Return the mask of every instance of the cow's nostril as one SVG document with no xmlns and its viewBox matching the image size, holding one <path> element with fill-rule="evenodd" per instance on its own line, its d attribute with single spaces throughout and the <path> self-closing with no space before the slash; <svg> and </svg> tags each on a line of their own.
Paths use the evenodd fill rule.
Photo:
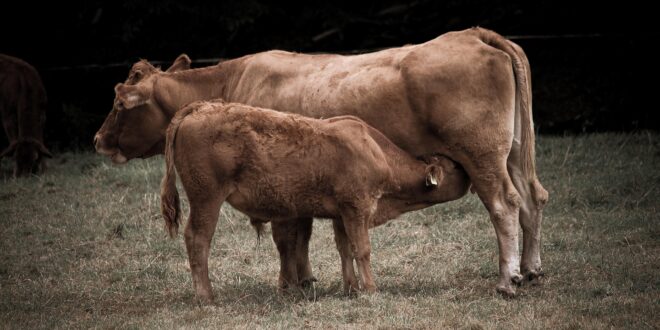
<svg viewBox="0 0 660 330">
<path fill-rule="evenodd" d="M 94 137 L 93 142 L 95 147 L 97 147 L 98 143 L 99 136 L 97 133 Z"/>
</svg>

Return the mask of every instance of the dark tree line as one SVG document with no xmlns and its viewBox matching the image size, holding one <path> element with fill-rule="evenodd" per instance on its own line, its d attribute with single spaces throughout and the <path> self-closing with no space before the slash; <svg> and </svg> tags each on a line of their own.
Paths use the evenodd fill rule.
<svg viewBox="0 0 660 330">
<path fill-rule="evenodd" d="M 230 58 L 274 48 L 302 52 L 346 52 L 376 49 L 426 41 L 448 31 L 479 25 L 509 36 L 531 35 L 538 36 L 580 35 L 576 38 L 522 39 L 516 40 L 528 52 L 534 76 L 535 118 L 541 132 L 612 130 L 627 130 L 639 128 L 659 128 L 654 113 L 635 104 L 630 85 L 624 82 L 634 79 L 630 63 L 635 63 L 636 53 L 645 52 L 649 40 L 657 40 L 658 34 L 650 28 L 652 11 L 637 6 L 603 2 L 494 0 L 436 1 L 431 0 L 309 1 L 301 3 L 256 0 L 201 2 L 136 0 L 127 2 L 94 0 L 66 2 L 17 2 L 0 12 L 2 35 L 0 52 L 23 58 L 39 69 L 44 79 L 50 100 L 47 138 L 62 146 L 88 145 L 91 135 L 111 107 L 114 84 L 125 79 L 129 66 L 84 68 L 80 65 L 132 62 L 142 58 L 170 61 L 184 51 L 193 59 L 222 57 Z M 71 65 L 74 69 L 56 70 Z"/>
</svg>

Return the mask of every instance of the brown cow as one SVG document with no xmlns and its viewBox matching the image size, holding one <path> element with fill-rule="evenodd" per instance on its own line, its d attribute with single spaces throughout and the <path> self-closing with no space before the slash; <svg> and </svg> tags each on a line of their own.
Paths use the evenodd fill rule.
<svg viewBox="0 0 660 330">
<path fill-rule="evenodd" d="M 0 54 L 0 113 L 2 117 L 2 123 L 10 145 L 0 153 L 0 159 L 6 156 L 13 156 L 15 160 L 13 175 L 17 177 L 40 173 L 45 170 L 44 156 L 52 158 L 52 153 L 43 145 L 43 130 L 45 122 L 46 102 L 47 102 L 46 93 L 40 77 L 36 69 L 24 61 L 20 59 L 2 54 Z"/>
<path fill-rule="evenodd" d="M 131 88 L 151 94 L 150 102 L 140 110 L 120 115 L 117 107 L 111 111 L 95 138 L 97 150 L 120 163 L 135 157 L 144 157 L 163 152 L 164 130 L 176 111 L 191 101 L 221 98 L 230 101 L 322 118 L 344 115 L 355 115 L 380 131 L 399 147 L 413 155 L 444 154 L 460 163 L 469 175 L 474 189 L 489 212 L 497 236 L 500 253 L 498 291 L 509 296 L 516 294 L 514 284 L 524 279 L 534 280 L 541 275 L 540 243 L 542 210 L 549 196 L 537 178 L 535 169 L 534 138 L 531 104 L 531 76 L 528 60 L 520 47 L 489 30 L 474 28 L 467 30 L 448 33 L 426 43 L 353 56 L 327 55 L 309 55 L 276 51 L 260 53 L 220 63 L 212 67 L 169 73 L 154 72 Z M 518 224 L 523 228 L 523 250 L 521 259 L 518 252 Z"/>
<path fill-rule="evenodd" d="M 462 197 L 470 187 L 467 175 L 448 158 L 436 155 L 429 164 L 414 158 L 391 142 L 383 135 L 356 117 L 345 116 L 321 120 L 233 103 L 215 102 L 194 102 L 179 111 L 168 128 L 165 153 L 166 173 L 162 182 L 162 210 L 170 236 L 175 236 L 180 222 L 179 196 L 176 187 L 175 166 L 189 200 L 190 216 L 185 231 L 185 241 L 197 297 L 209 302 L 213 297 L 208 275 L 209 246 L 216 227 L 220 206 L 225 201 L 249 216 L 279 222 L 290 222 L 300 218 L 322 217 L 334 219 L 335 238 L 342 261 L 342 272 L 345 291 L 361 289 L 368 292 L 376 291 L 370 267 L 370 248 L 368 229 L 382 224 L 406 212 Z M 292 261 L 282 265 L 286 272 L 296 276 L 295 259 L 283 258 Z M 361 285 L 360 289 L 353 269 L 353 257 L 357 264 Z M 147 102 L 148 97 L 138 96 L 137 103 Z"/>
</svg>

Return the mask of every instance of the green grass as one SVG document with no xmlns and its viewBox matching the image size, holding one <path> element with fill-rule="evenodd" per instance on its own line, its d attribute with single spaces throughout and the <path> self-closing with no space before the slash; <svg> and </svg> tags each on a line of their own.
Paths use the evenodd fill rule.
<svg viewBox="0 0 660 330">
<path fill-rule="evenodd" d="M 517 299 L 505 300 L 493 291 L 497 276 L 497 249 L 494 231 L 483 207 L 473 194 L 461 200 L 411 213 L 371 231 L 373 268 L 379 294 L 347 297 L 342 294 L 339 259 L 329 221 L 316 220 L 311 245 L 311 258 L 315 275 L 320 279 L 314 288 L 299 294 L 279 294 L 276 287 L 279 264 L 273 241 L 265 238 L 257 247 L 255 234 L 245 217 L 228 206 L 223 207 L 210 257 L 210 275 L 216 297 L 215 305 L 201 307 L 196 305 L 182 237 L 167 239 L 159 209 L 159 184 L 163 170 L 162 157 L 132 161 L 124 166 L 114 166 L 100 156 L 83 153 L 64 153 L 54 158 L 46 176 L 0 182 L 0 328 L 248 328 L 330 327 L 407 328 L 660 328 L 660 135 L 654 133 L 602 134 L 573 137 L 538 137 L 538 173 L 551 198 L 544 214 L 542 254 L 546 275 L 541 286 L 521 286 Z M 2 161 L 2 173 L 7 174 L 12 164 Z"/>
</svg>

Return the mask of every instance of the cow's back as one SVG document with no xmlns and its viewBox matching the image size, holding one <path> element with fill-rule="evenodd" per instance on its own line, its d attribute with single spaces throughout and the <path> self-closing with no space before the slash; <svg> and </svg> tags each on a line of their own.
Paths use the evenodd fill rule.
<svg viewBox="0 0 660 330">
<path fill-rule="evenodd" d="M 372 53 L 348 56 L 334 55 L 312 55 L 273 51 L 255 54 L 245 60 L 245 69 L 235 89 L 226 96 L 229 100 L 266 108 L 297 113 L 316 118 L 326 118 L 344 115 L 355 115 L 383 133 L 393 142 L 410 153 L 420 155 L 435 152 L 450 152 L 443 148 L 452 141 L 429 146 L 428 141 L 438 139 L 438 132 L 446 131 L 448 137 L 463 125 L 484 121 L 489 114 L 477 113 L 472 109 L 484 109 L 483 104 L 486 100 L 500 101 L 499 89 L 487 88 L 492 77 L 483 69 L 498 64 L 494 59 L 506 59 L 506 55 L 481 41 L 472 29 L 446 34 L 422 44 L 388 49 Z M 512 79 L 511 66 L 508 61 L 502 67 L 509 71 L 503 79 Z"/>
</svg>

